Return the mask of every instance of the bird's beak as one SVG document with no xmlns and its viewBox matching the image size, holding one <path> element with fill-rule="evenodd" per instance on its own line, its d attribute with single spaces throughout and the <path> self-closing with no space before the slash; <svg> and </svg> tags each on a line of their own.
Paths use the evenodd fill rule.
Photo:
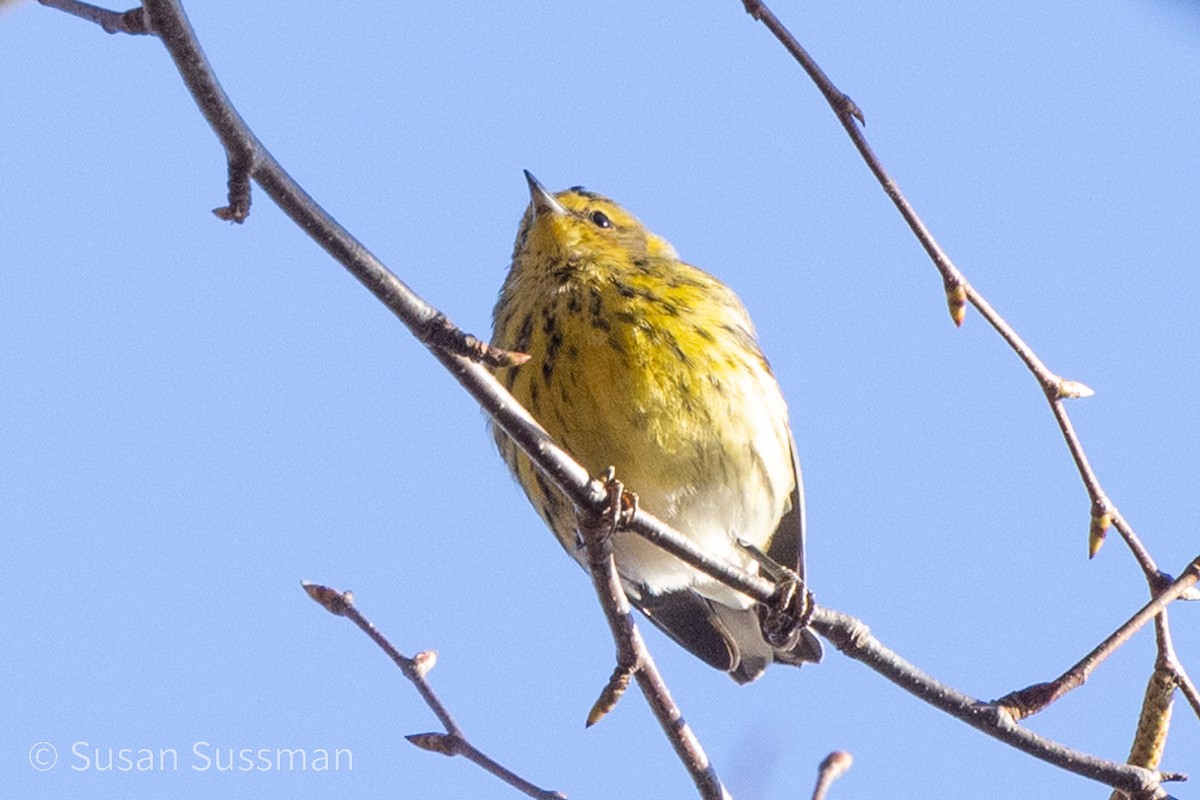
<svg viewBox="0 0 1200 800">
<path fill-rule="evenodd" d="M 530 190 L 531 204 L 534 214 L 534 218 L 544 215 L 558 216 L 568 214 L 567 209 L 527 170 L 523 170 Z"/>
</svg>

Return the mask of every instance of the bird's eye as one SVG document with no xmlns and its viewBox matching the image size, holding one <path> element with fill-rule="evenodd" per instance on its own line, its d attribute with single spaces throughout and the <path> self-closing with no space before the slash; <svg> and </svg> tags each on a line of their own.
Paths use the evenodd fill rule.
<svg viewBox="0 0 1200 800">
<path fill-rule="evenodd" d="M 600 228 L 608 228 L 612 227 L 612 221 L 602 212 L 598 211 L 594 211 L 590 216 L 591 221 Z"/>
</svg>

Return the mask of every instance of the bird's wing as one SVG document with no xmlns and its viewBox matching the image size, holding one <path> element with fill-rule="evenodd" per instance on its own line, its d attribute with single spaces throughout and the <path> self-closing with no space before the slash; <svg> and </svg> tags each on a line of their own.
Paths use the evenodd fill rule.
<svg viewBox="0 0 1200 800">
<path fill-rule="evenodd" d="M 795 571 L 801 580 L 805 580 L 805 512 L 802 476 L 793 438 L 789 431 L 789 444 L 795 480 L 791 496 L 790 507 L 781 519 L 766 549 L 766 554 L 778 564 Z"/>
</svg>

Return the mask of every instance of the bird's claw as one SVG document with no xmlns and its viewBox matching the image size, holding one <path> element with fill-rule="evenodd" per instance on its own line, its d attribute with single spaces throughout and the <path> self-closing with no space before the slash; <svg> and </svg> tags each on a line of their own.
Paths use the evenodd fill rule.
<svg viewBox="0 0 1200 800">
<path fill-rule="evenodd" d="M 789 574 L 780 580 L 770 600 L 757 604 L 759 622 L 764 638 L 772 647 L 784 650 L 790 650 L 798 644 L 801 634 L 811 621 L 815 606 L 812 593 L 804 587 L 803 582 L 789 570 Z"/>
</svg>

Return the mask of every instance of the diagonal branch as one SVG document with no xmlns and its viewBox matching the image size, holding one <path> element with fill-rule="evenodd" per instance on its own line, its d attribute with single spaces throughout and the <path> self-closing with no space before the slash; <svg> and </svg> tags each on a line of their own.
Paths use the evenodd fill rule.
<svg viewBox="0 0 1200 800">
<path fill-rule="evenodd" d="M 927 253 L 942 277 L 952 319 L 957 326 L 965 319 L 965 303 L 970 302 L 1025 364 L 1042 388 L 1090 500 L 1089 557 L 1093 557 L 1102 545 L 1109 527 L 1115 527 L 1126 543 L 1142 571 L 1153 597 L 1168 579 L 1158 569 L 1148 550 L 1106 493 L 1089 461 L 1062 400 L 1092 395 L 1092 390 L 1081 383 L 1064 379 L 1049 370 L 1032 349 L 977 290 L 973 288 L 936 241 L 870 147 L 860 126 L 866 123 L 861 110 L 838 89 L 787 29 L 761 0 L 741 0 L 748 14 L 764 24 L 805 70 L 824 96 L 863 159 Z M 1200 714 L 1200 699 L 1178 660 L 1172 655 L 1176 675 L 1182 678 L 1180 685 L 1195 710 Z M 1166 658 L 1164 642 L 1169 641 L 1168 623 L 1164 615 L 1157 619 L 1159 662 Z M 1195 599 L 1196 593 L 1192 589 L 1188 599 Z"/>
<path fill-rule="evenodd" d="M 411 658 L 404 656 L 391 643 L 354 605 L 352 592 L 340 592 L 329 587 L 305 582 L 303 586 L 309 596 L 332 614 L 348 618 L 382 649 L 416 688 L 424 701 L 437 717 L 445 729 L 445 733 L 425 733 L 406 736 L 406 740 L 422 749 L 448 756 L 461 755 L 530 797 L 540 800 L 565 800 L 565 795 L 538 787 L 500 764 L 475 747 L 467 738 L 433 690 L 426 677 L 436 661 L 436 655 L 430 651 L 424 651 Z"/>
<path fill-rule="evenodd" d="M 1011 326 L 969 282 L 938 243 L 869 145 L 861 128 L 865 118 L 857 105 L 835 86 L 790 32 L 761 0 L 742 0 L 747 12 L 767 27 L 809 75 L 828 102 L 866 164 L 925 250 L 942 277 L 952 318 L 960 326 L 965 318 L 965 303 L 973 305 L 1030 370 L 1045 394 L 1091 501 L 1089 548 L 1092 555 L 1097 551 L 1110 524 L 1115 526 L 1127 543 L 1149 581 L 1157 581 L 1158 573 L 1153 561 L 1127 521 L 1119 514 L 1103 489 L 1089 462 L 1062 403 L 1063 399 L 1091 396 L 1092 390 L 1081 383 L 1065 379 L 1051 371 Z"/>
<path fill-rule="evenodd" d="M 932 678 L 878 641 L 864 624 L 850 616 L 819 607 L 813 615 L 812 628 L 830 641 L 844 654 L 865 664 L 914 695 L 990 736 L 1041 760 L 1123 791 L 1132 798 L 1162 800 L 1168 796 L 1161 783 L 1167 780 L 1181 780 L 1182 776 L 1105 760 L 1072 749 L 1022 727 L 1014 718 L 994 703 L 986 703 L 971 697 Z"/>
<path fill-rule="evenodd" d="M 117 12 L 77 0 L 37 0 L 41 4 L 81 18 L 97 24 L 106 32 L 111 34 L 122 33 L 134 35 L 146 35 L 152 33 L 141 6 L 125 12 Z"/>
<path fill-rule="evenodd" d="M 579 512 L 579 527 L 588 556 L 589 573 L 617 649 L 617 667 L 604 694 L 589 718 L 589 726 L 614 706 L 631 674 L 635 678 L 665 734 L 705 800 L 720 800 L 728 796 L 714 768 L 671 695 L 633 619 L 632 612 L 613 558 L 611 538 L 621 520 L 622 487 L 611 479 L 608 483 L 611 508 L 598 513 L 585 509 Z"/>
<path fill-rule="evenodd" d="M 1178 579 L 1156 596 L 1125 623 L 1081 660 L 1053 681 L 1037 684 L 1004 696 L 995 702 L 1018 719 L 1040 712 L 1066 694 L 1084 684 L 1095 668 L 1127 641 L 1134 633 L 1164 611 L 1167 605 L 1179 598 L 1197 583 L 1200 573 L 1200 556 L 1191 562 Z"/>
<path fill-rule="evenodd" d="M 1200 692 L 1177 656 L 1167 620 L 1168 615 L 1165 611 L 1156 617 L 1156 632 L 1157 654 L 1155 665 L 1156 670 L 1164 670 L 1173 675 L 1176 686 L 1184 696 L 1196 716 L 1200 719 Z M 1190 599 L 1189 594 L 1184 594 L 1184 598 Z"/>
</svg>

